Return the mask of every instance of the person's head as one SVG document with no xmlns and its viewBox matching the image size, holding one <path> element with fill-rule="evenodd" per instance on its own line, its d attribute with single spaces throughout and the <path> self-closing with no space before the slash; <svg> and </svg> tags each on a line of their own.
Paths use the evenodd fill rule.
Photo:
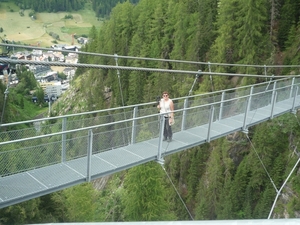
<svg viewBox="0 0 300 225">
<path fill-rule="evenodd" d="M 166 91 L 164 91 L 162 95 L 162 96 L 164 99 L 168 99 L 169 97 L 169 93 Z"/>
</svg>

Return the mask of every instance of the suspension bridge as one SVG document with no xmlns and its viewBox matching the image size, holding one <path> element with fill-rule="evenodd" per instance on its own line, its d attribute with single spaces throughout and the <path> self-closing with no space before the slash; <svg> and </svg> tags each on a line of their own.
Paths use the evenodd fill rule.
<svg viewBox="0 0 300 225">
<path fill-rule="evenodd" d="M 270 76 L 266 75 L 248 75 L 266 78 L 266 82 L 202 94 L 194 95 L 190 93 L 186 96 L 172 99 L 175 106 L 175 123 L 172 127 L 173 131 L 173 142 L 163 142 L 164 115 L 158 114 L 156 106 L 157 102 L 153 102 L 80 113 L 9 123 L 0 124 L 0 208 L 2 208 L 82 183 L 87 182 L 155 160 L 163 165 L 165 156 L 197 146 L 239 131 L 247 133 L 250 127 L 287 113 L 296 113 L 300 106 L 300 95 L 299 91 L 300 81 L 299 75 L 291 76 Z M 195 75 L 230 75 L 226 73 L 206 72 L 192 71 L 174 71 L 152 68 L 123 67 L 119 66 L 78 64 L 67 64 L 52 62 L 38 62 L 34 61 L 5 59 L 0 58 L 0 62 L 5 62 L 17 64 L 39 64 L 121 70 L 131 70 L 194 74 Z M 239 74 L 244 77 L 248 74 Z"/>
</svg>

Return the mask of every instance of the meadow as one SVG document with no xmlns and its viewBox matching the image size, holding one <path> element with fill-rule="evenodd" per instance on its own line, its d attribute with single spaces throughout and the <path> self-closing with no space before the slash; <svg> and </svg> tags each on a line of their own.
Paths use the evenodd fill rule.
<svg viewBox="0 0 300 225">
<path fill-rule="evenodd" d="M 91 7 L 91 3 L 87 3 L 84 10 L 74 12 L 40 13 L 36 13 L 36 20 L 29 17 L 30 10 L 24 10 L 24 16 L 20 16 L 20 8 L 11 2 L 0 2 L 0 25 L 3 29 L 3 31 L 0 35 L 1 38 L 20 43 L 28 44 L 33 46 L 38 45 L 42 47 L 48 47 L 53 45 L 54 38 L 48 34 L 52 32 L 59 35 L 60 40 L 57 41 L 58 44 L 72 44 L 72 34 L 77 34 L 75 36 L 88 35 L 90 30 L 93 25 L 97 28 L 97 27 L 101 26 L 102 21 L 98 20 L 95 16 L 95 14 Z M 71 14 L 74 19 L 65 19 L 65 16 Z M 77 43 L 75 39 L 74 44 Z"/>
</svg>

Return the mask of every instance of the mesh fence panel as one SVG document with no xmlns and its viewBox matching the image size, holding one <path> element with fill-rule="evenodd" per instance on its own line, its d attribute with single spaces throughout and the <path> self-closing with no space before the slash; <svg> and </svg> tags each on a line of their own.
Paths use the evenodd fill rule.
<svg viewBox="0 0 300 225">
<path fill-rule="evenodd" d="M 205 107 L 201 107 L 201 110 L 199 110 L 199 108 L 192 109 L 188 109 L 186 112 L 186 117 L 185 128 L 188 129 L 205 124 L 207 124 L 209 121 L 210 107 L 206 106 Z"/>
<path fill-rule="evenodd" d="M 240 114 L 244 113 L 245 111 L 247 101 L 246 98 L 240 98 L 242 99 L 231 100 L 233 101 L 228 101 L 226 105 L 225 105 L 219 110 L 222 110 L 221 117 L 221 119 L 229 118 L 229 117 Z"/>
<path fill-rule="evenodd" d="M 31 146 L 27 143 L 28 147 L 21 147 L 24 145 L 23 143 L 19 144 L 14 144 L 10 146 L 6 146 L 7 149 L 14 148 L 10 150 L 0 152 L 0 175 L 5 176 L 34 169 L 61 162 L 61 141 L 57 141 L 51 142 L 44 140 L 39 140 L 42 142 L 44 141 L 45 144 Z"/>
<path fill-rule="evenodd" d="M 86 135 L 76 133 L 75 135 L 72 134 L 71 136 L 77 136 L 75 137 L 69 137 L 66 141 L 66 148 L 62 151 L 65 151 L 66 159 L 66 161 L 72 160 L 77 158 L 86 156 L 87 154 L 88 139 L 87 130 L 85 133 Z"/>
<path fill-rule="evenodd" d="M 277 102 L 285 100 L 289 98 L 290 98 L 291 93 L 287 90 L 290 90 L 286 88 L 283 88 L 277 91 L 277 98 L 276 100 Z"/>
<path fill-rule="evenodd" d="M 97 153 L 128 145 L 134 142 L 140 142 L 159 137 L 160 127 L 160 116 L 155 104 L 153 105 L 149 104 L 147 105 L 130 107 L 110 110 L 77 116 L 71 116 L 63 118 L 56 118 L 48 120 L 24 123 L 25 128 L 13 130 L 17 126 L 5 127 L 0 133 L 0 142 L 17 141 L 16 143 L 9 143 L 1 146 L 0 155 L 0 173 L 2 177 L 7 175 L 62 162 L 64 160 L 70 160 L 86 156 L 88 148 L 88 127 L 92 127 L 93 135 L 93 153 Z M 173 133 L 183 129 L 189 129 L 209 123 L 209 118 L 213 115 L 213 121 L 244 113 L 249 99 L 251 100 L 250 111 L 266 106 L 270 105 L 274 93 L 273 88 L 276 87 L 277 101 L 281 101 L 289 98 L 295 94 L 291 88 L 292 81 L 288 80 L 283 80 L 276 83 L 268 83 L 253 86 L 253 94 L 250 99 L 251 87 L 240 88 L 235 90 L 224 90 L 224 92 L 210 93 L 204 95 L 194 96 L 190 96 L 174 101 L 175 111 L 175 123 L 172 127 Z M 300 79 L 294 79 L 294 90 L 296 90 L 296 83 L 300 83 Z M 56 134 L 54 133 L 68 131 L 68 133 L 62 134 Z M 214 114 L 210 115 L 212 107 L 214 107 Z M 225 102 L 221 102 L 223 93 Z M 134 118 L 134 109 L 136 109 L 136 118 Z M 26 138 L 31 140 L 16 141 Z M 46 138 L 41 135 L 48 135 Z"/>
<path fill-rule="evenodd" d="M 273 92 L 269 90 L 270 91 L 263 92 L 259 94 L 252 96 L 251 100 L 250 111 L 255 110 L 259 108 L 261 108 L 270 104 L 271 104 L 272 98 L 272 96 Z"/>
<path fill-rule="evenodd" d="M 38 121 L 36 122 L 24 125 L 29 126 L 26 128 L 13 130 L 9 130 L 4 132 L 0 132 L 0 140 L 5 140 L 7 139 L 12 140 L 16 140 L 29 137 L 33 137 L 45 134 L 49 134 L 61 131 L 62 124 L 58 121 L 51 121 L 52 124 L 49 124 L 49 121 Z"/>
</svg>

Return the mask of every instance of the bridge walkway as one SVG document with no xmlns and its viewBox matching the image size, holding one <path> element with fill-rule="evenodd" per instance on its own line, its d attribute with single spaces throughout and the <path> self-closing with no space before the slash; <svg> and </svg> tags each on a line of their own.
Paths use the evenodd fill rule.
<svg viewBox="0 0 300 225">
<path fill-rule="evenodd" d="M 247 132 L 250 127 L 286 113 L 295 112 L 300 106 L 300 96 L 297 89 L 300 84 L 297 79 L 283 79 L 279 81 L 273 81 L 255 85 L 196 96 L 187 96 L 181 99 L 174 99 L 175 105 L 175 123 L 173 127 L 174 134 L 172 142 L 166 142 L 162 141 L 163 118 L 152 105 L 156 102 L 147 103 L 148 107 L 142 106 L 137 110 L 138 105 L 118 108 L 110 110 L 80 114 L 78 120 L 71 120 L 68 125 L 65 120 L 73 115 L 69 115 L 1 125 L 0 128 L 6 128 L 7 131 L 0 133 L 0 147 L 8 150 L 0 152 L 0 208 L 8 206 L 102 177 L 152 161 L 164 162 L 164 156 L 200 145 L 238 131 Z M 15 130 L 8 129 L 24 123 L 29 124 L 30 128 Z M 109 116 L 95 116 L 104 112 Z M 60 124 L 62 130 L 57 129 L 56 124 Z M 74 127 L 78 121 L 78 126 Z"/>
</svg>

